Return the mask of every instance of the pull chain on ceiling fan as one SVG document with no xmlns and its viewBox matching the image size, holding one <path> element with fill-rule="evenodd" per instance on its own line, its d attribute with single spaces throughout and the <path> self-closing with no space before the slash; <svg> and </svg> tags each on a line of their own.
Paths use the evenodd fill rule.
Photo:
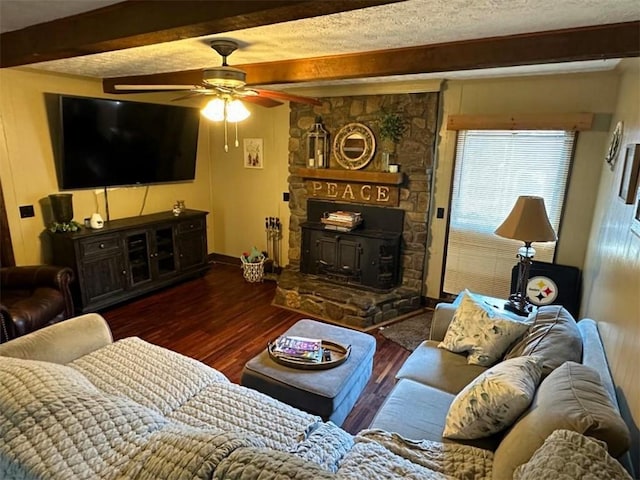
<svg viewBox="0 0 640 480">
<path fill-rule="evenodd" d="M 313 98 L 288 94 L 283 92 L 249 88 L 245 88 L 246 82 L 246 73 L 242 70 L 229 66 L 226 58 L 238 49 L 238 43 L 230 39 L 215 39 L 209 44 L 222 58 L 222 66 L 202 70 L 202 82 L 197 85 L 186 85 L 182 87 L 180 81 L 169 85 L 165 80 L 162 85 L 145 83 L 145 77 L 132 77 L 128 79 L 123 78 L 121 83 L 115 84 L 114 88 L 125 93 L 132 93 L 136 91 L 183 91 L 188 88 L 189 93 L 173 100 L 177 101 L 200 96 L 216 96 L 200 110 L 205 118 L 214 121 L 224 121 L 225 151 L 228 151 L 227 133 L 229 121 L 235 123 L 236 137 L 234 146 L 239 147 L 237 123 L 249 117 L 250 113 L 241 100 L 256 104 L 265 107 L 273 107 L 281 105 L 285 101 L 315 105 L 321 105 L 320 101 Z"/>
<path fill-rule="evenodd" d="M 237 43 L 227 40 L 215 40 L 211 42 L 211 47 L 223 58 L 221 67 L 203 71 L 203 83 L 211 85 L 221 92 L 220 96 L 209 101 L 201 111 L 206 118 L 213 121 L 224 121 L 224 150 L 228 153 L 228 121 L 235 123 L 235 148 L 239 147 L 238 132 L 238 122 L 242 121 L 250 116 L 250 112 L 239 99 L 233 98 L 234 90 L 243 89 L 246 82 L 246 74 L 242 71 L 229 66 L 226 58 L 237 49 Z"/>
</svg>

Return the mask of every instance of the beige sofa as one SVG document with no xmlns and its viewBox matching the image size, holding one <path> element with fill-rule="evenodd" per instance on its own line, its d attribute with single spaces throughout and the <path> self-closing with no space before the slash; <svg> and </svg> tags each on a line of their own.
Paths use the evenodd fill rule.
<svg viewBox="0 0 640 480">
<path fill-rule="evenodd" d="M 304 480 L 332 479 L 339 480 L 463 479 L 490 480 L 495 477 L 493 452 L 455 443 L 410 440 L 395 434 L 415 411 L 407 409 L 389 430 L 371 429 L 352 435 L 315 415 L 298 410 L 261 393 L 230 382 L 222 373 L 193 359 L 133 337 L 113 342 L 109 327 L 99 314 L 87 314 L 40 330 L 0 345 L 0 477 L 17 480 L 122 479 L 150 480 L 173 479 L 265 480 L 270 478 Z M 623 469 L 606 451 L 605 445 L 566 429 L 553 432 L 531 459 L 514 473 L 514 480 L 538 480 L 585 477 L 629 480 Z M 550 471 L 545 448 L 560 457 Z M 580 474 L 564 471 L 566 465 L 579 466 Z M 403 378 L 397 385 L 414 385 L 415 381 Z M 392 396 L 398 398 L 400 388 Z"/>
<path fill-rule="evenodd" d="M 407 438 L 446 442 L 463 443 L 494 451 L 493 477 L 497 480 L 511 477 L 516 467 L 527 462 L 535 451 L 555 429 L 568 429 L 605 441 L 610 454 L 618 458 L 628 471 L 632 473 L 628 451 L 630 440 L 630 434 L 620 415 L 614 387 L 599 334 L 596 322 L 590 319 L 583 319 L 576 323 L 564 308 L 557 306 L 547 306 L 539 308 L 533 322 L 518 342 L 506 351 L 503 360 L 521 355 L 539 355 L 544 357 L 543 378 L 529 407 L 510 428 L 485 438 L 470 440 L 455 440 L 443 438 L 446 418 L 455 396 L 489 367 L 468 364 L 466 354 L 452 352 L 438 346 L 443 340 L 456 311 L 457 305 L 440 303 L 435 310 L 428 340 L 424 342 L 410 355 L 397 374 L 397 384 L 373 420 L 371 427 L 394 431 Z"/>
</svg>

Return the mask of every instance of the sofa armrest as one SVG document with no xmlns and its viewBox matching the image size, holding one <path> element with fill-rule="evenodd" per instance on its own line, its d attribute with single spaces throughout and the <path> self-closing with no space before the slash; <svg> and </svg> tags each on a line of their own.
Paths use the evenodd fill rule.
<svg viewBox="0 0 640 480">
<path fill-rule="evenodd" d="M 42 361 L 65 364 L 102 347 L 112 343 L 113 339 L 108 325 L 103 317 L 95 313 L 91 313 L 72 318 L 14 339 L 0 345 L 0 356 Z"/>
<path fill-rule="evenodd" d="M 449 325 L 458 306 L 447 303 L 440 303 L 436 305 L 430 329 L 430 334 L 429 339 L 435 341 L 442 341 L 444 338 Z"/>
<path fill-rule="evenodd" d="M 25 266 L 5 267 L 0 270 L 0 280 L 3 286 L 7 288 L 32 288 L 40 286 L 46 286 L 58 289 L 64 288 L 73 278 L 73 272 L 70 268 L 51 265 L 35 265 L 31 266 Z"/>
<path fill-rule="evenodd" d="M 63 297 L 65 307 L 64 318 L 70 318 L 74 313 L 73 302 L 70 289 L 70 284 L 74 279 L 74 273 L 71 268 L 52 265 L 32 265 L 30 266 L 17 266 L 0 268 L 0 283 L 3 289 L 34 289 L 40 287 L 49 287 L 60 291 Z"/>
</svg>

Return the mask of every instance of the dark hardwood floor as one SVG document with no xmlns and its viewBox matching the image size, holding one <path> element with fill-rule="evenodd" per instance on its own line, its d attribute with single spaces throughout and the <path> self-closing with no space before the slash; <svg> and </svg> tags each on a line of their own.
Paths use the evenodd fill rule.
<svg viewBox="0 0 640 480">
<path fill-rule="evenodd" d="M 298 320 L 310 316 L 271 306 L 276 286 L 275 282 L 268 281 L 254 284 L 245 282 L 239 267 L 215 263 L 205 275 L 122 305 L 101 312 L 110 325 L 115 339 L 137 336 L 145 340 L 197 359 L 223 372 L 231 381 L 239 383 L 243 365 L 265 347 L 268 341 L 282 333 Z M 374 332 L 377 343 L 372 376 L 362 395 L 343 425 L 344 429 L 352 433 L 368 427 L 374 415 L 394 385 L 394 376 L 410 352 Z"/>
</svg>

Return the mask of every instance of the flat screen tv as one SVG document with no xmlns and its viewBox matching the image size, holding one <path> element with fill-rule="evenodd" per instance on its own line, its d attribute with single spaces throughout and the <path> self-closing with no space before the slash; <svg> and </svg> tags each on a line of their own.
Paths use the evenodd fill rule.
<svg viewBox="0 0 640 480">
<path fill-rule="evenodd" d="M 57 157 L 57 170 L 59 186 L 62 190 L 188 181 L 195 179 L 195 171 L 200 113 L 198 109 L 189 107 L 61 95 L 59 99 L 61 133 L 59 153 Z"/>
</svg>

